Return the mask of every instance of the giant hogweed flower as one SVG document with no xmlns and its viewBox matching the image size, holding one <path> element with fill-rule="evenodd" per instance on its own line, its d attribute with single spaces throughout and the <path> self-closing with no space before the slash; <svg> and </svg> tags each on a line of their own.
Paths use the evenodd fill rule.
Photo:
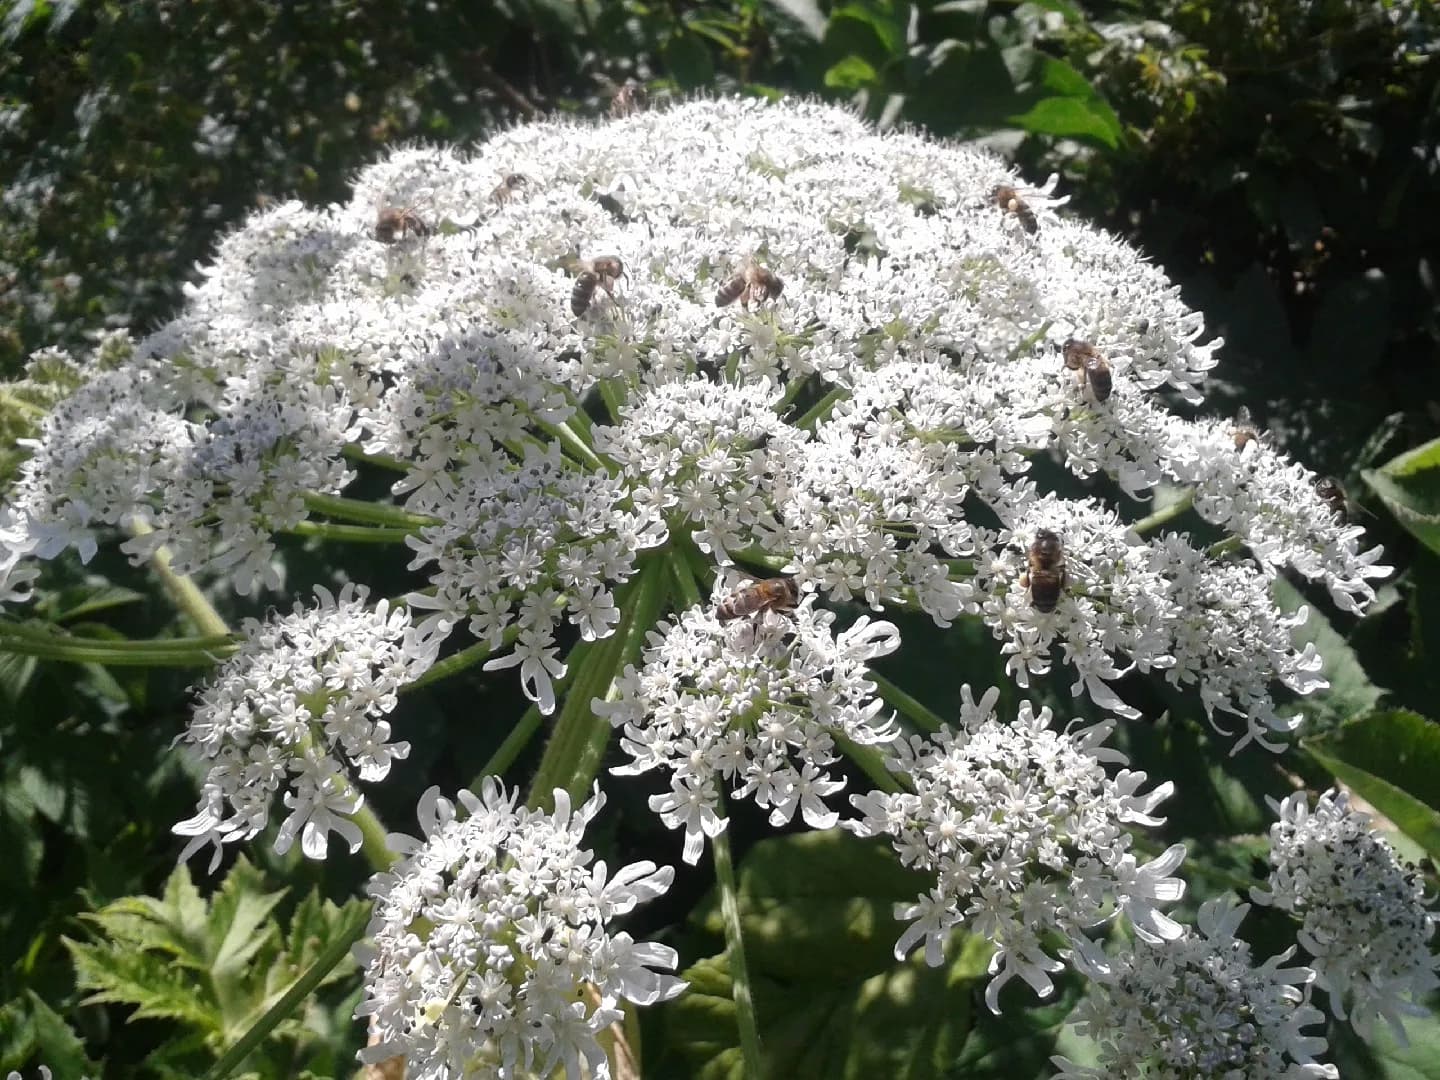
<svg viewBox="0 0 1440 1080">
<path fill-rule="evenodd" d="M 731 784 L 734 798 L 753 797 L 777 828 L 791 822 L 797 812 L 811 828 L 830 829 L 839 816 L 825 801 L 845 785 L 828 771 L 839 759 L 836 736 L 864 746 L 893 741 L 898 731 L 889 719 L 876 720 L 884 707 L 866 673 L 866 662 L 894 651 L 900 640 L 895 626 L 863 617 L 838 635 L 833 632 L 834 612 L 815 609 L 807 596 L 790 616 L 767 612 L 754 620 L 718 621 L 714 611 L 692 607 L 674 626 L 661 625 L 644 654 L 642 669 L 627 668 L 617 683 L 615 702 L 594 701 L 593 710 L 624 731 L 620 746 L 632 761 L 612 771 L 632 775 L 659 769 L 669 773 L 670 791 L 650 798 L 650 806 L 670 828 L 684 828 L 684 861 L 697 863 L 707 836 L 714 836 L 729 824 L 722 807 L 723 787 Z M 721 597 L 736 583 L 722 574 L 716 594 Z"/>
<path fill-rule="evenodd" d="M 546 1076 L 563 1066 L 567 1080 L 611 1075 L 597 1033 L 624 1017 L 620 999 L 646 1006 L 676 996 L 687 984 L 665 971 L 675 968 L 678 956 L 669 946 L 638 942 L 607 924 L 668 890 L 674 871 L 641 861 L 611 873 L 581 845 L 585 828 L 604 804 L 600 792 L 574 810 L 567 791 L 555 789 L 553 814 L 524 808 L 493 779 L 486 780 L 478 796 L 462 789 L 458 796 L 466 815 L 432 787 L 417 806 L 423 838 L 390 837 L 404 860 L 370 882 L 375 911 L 367 932 L 373 944 L 356 949 L 365 969 L 365 996 L 356 1013 L 371 1019 L 372 1044 L 360 1056 L 369 1063 L 404 1055 L 407 1076 L 422 1080 L 469 1076 Z"/>
<path fill-rule="evenodd" d="M 1350 808 L 1347 794 L 1333 790 L 1319 796 L 1312 810 L 1305 792 L 1297 792 L 1272 806 L 1280 820 L 1271 827 L 1270 874 L 1266 889 L 1252 889 L 1252 899 L 1294 913 L 1302 922 L 1296 937 L 1311 958 L 1316 985 L 1328 991 L 1332 1011 L 1367 1039 L 1374 1038 L 1376 1020 L 1384 1020 L 1402 1045 L 1407 1043 L 1401 1017 L 1429 1015 L 1421 1001 L 1440 984 L 1440 956 L 1431 955 L 1428 943 L 1440 919 L 1428 909 L 1419 871 L 1402 863 L 1389 843 L 1370 827 L 1368 815 Z"/>
<path fill-rule="evenodd" d="M 1076 936 L 1123 913 L 1138 935 L 1155 943 L 1179 936 L 1183 929 L 1156 908 L 1183 896 L 1183 882 L 1170 875 L 1185 856 L 1179 844 L 1148 863 L 1138 864 L 1125 825 L 1162 825 L 1151 811 L 1174 790 L 1169 782 L 1141 795 L 1146 773 L 1123 770 L 1109 778 L 1103 763 L 1126 763 L 1122 754 L 1102 746 L 1115 722 L 1062 732 L 1051 729 L 1051 712 L 1022 702 L 1014 723 L 1000 721 L 994 710 L 1000 691 L 991 687 L 977 702 L 965 685 L 959 728 L 895 743 L 888 764 L 910 789 L 893 794 L 877 791 L 850 797 L 862 816 L 843 825 L 860 836 L 888 835 L 903 864 L 934 874 L 935 888 L 895 914 L 910 922 L 894 948 L 898 960 L 923 941 L 927 962 L 938 966 L 950 931 L 965 925 L 996 944 L 985 1001 L 996 1012 L 1002 986 L 1017 974 L 1042 998 L 1054 989 L 1050 976 L 1064 965 L 1047 953 L 1046 935 Z"/>
<path fill-rule="evenodd" d="M 396 707 L 398 690 L 431 667 L 439 644 L 435 637 L 416 630 L 408 613 L 382 600 L 371 608 L 366 587 L 346 584 L 337 597 L 318 585 L 314 608 L 297 603 L 292 614 L 244 622 L 241 648 L 221 665 L 201 690 L 187 730 L 180 740 L 209 764 L 196 815 L 174 826 L 174 833 L 189 837 L 181 862 L 208 844 L 214 845 L 210 871 L 218 865 L 225 843 L 248 842 L 267 826 L 277 792 L 290 812 L 277 831 L 276 850 L 284 854 L 298 837 L 307 857 L 324 859 L 331 831 L 357 851 L 363 836 L 351 818 L 364 802 L 355 782 L 376 783 L 386 778 L 394 761 L 408 757 L 410 743 L 394 740 L 386 716 Z"/>
<path fill-rule="evenodd" d="M 1337 1067 L 1314 1061 L 1328 1047 L 1324 1036 L 1305 1034 L 1304 1029 L 1324 1022 L 1324 1014 L 1309 1002 L 1305 990 L 1315 977 L 1309 967 L 1282 967 L 1295 948 L 1255 965 L 1248 944 L 1235 935 L 1249 907 L 1223 895 L 1200 906 L 1196 927 L 1164 942 L 1141 939 L 1113 955 L 1087 939 L 1075 939 L 1070 959 L 1093 983 L 1077 1007 L 1073 1023 L 1078 1033 L 1094 1037 L 1100 1059 L 1099 1067 L 1082 1066 L 1058 1055 L 1056 1080 L 1108 1080 L 1112 1077 L 1144 1077 L 1148 1080 L 1323 1080 L 1337 1080 Z"/>
<path fill-rule="evenodd" d="M 238 592 L 275 587 L 275 537 L 335 508 L 361 457 L 395 470 L 392 492 L 408 511 L 412 566 L 429 580 L 409 598 L 427 634 L 463 627 L 499 651 L 489 667 L 516 666 L 527 694 L 550 712 L 565 664 L 556 627 L 568 620 L 587 638 L 608 636 L 619 620 L 614 594 L 648 550 L 693 544 L 722 565 L 760 556 L 795 573 L 821 600 L 859 598 L 873 609 L 915 604 L 942 625 L 968 614 L 987 620 L 1020 681 L 1062 662 L 1074 668 L 1074 689 L 1121 716 L 1129 712 L 1110 685 L 1133 667 L 1196 686 L 1208 709 L 1242 718 L 1240 742 L 1271 744 L 1296 721 L 1278 713 L 1271 689 L 1321 686 L 1313 651 L 1297 652 L 1265 584 L 1282 567 L 1324 583 L 1341 605 L 1363 609 L 1383 568 L 1312 490 L 1310 475 L 1262 445 L 1237 451 L 1217 422 L 1172 417 L 1158 391 L 1196 402 L 1218 346 L 1159 270 L 1117 239 L 1056 215 L 1047 191 L 1029 196 L 1037 228 L 996 206 L 994 185 L 1018 183 L 995 158 L 909 133 L 877 134 L 845 111 L 808 102 L 696 101 L 599 125 L 559 121 L 516 126 L 469 153 L 405 148 L 362 173 L 350 204 L 319 208 L 281 204 L 226 238 L 178 318 L 140 343 L 124 367 L 84 361 L 88 380 L 47 417 L 0 522 L 0 589 L 23 596 L 27 562 L 72 548 L 87 559 L 108 530 L 142 527 L 126 546 L 139 559 L 166 544 L 180 570 L 227 573 Z M 1181 536 L 1135 538 L 1111 508 L 1040 490 L 1029 463 L 1049 453 L 1079 478 L 1103 473 L 1139 499 L 1164 481 L 1194 486 L 1198 512 L 1246 543 L 1253 558 L 1228 562 Z M 1053 613 L 1036 612 L 1018 583 L 1021 550 L 1041 527 L 1063 534 L 1071 583 Z M 716 294 L 751 259 L 784 280 L 780 297 L 717 308 Z M 627 275 L 572 314 L 577 258 L 618 257 Z M 377 205 L 416 207 L 433 228 L 387 245 L 375 235 Z M 1110 393 L 1063 366 L 1060 347 L 1072 337 L 1090 342 L 1108 364 Z M 490 199 L 498 179 L 519 172 L 530 181 L 503 202 Z"/>
</svg>

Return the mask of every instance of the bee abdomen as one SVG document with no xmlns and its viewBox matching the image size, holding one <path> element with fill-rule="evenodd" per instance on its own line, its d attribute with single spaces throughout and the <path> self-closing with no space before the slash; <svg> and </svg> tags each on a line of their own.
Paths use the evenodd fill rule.
<svg viewBox="0 0 1440 1080">
<path fill-rule="evenodd" d="M 739 298 L 746 288 L 746 280 L 744 274 L 735 276 L 717 291 L 715 301 L 717 306 L 723 307 L 729 305 Z"/>
<path fill-rule="evenodd" d="M 598 277 L 593 271 L 587 270 L 581 272 L 576 279 L 571 292 L 570 305 L 573 314 L 577 317 L 583 315 L 590 305 L 592 299 L 598 283 Z"/>
</svg>

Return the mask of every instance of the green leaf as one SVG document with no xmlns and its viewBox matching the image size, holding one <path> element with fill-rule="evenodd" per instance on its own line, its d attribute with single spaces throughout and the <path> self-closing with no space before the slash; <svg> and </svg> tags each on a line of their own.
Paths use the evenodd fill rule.
<svg viewBox="0 0 1440 1080">
<path fill-rule="evenodd" d="M 87 1058 L 82 1041 L 61 1016 L 33 991 L 27 989 L 21 998 L 7 1003 L 0 1011 L 0 1068 L 18 1068 L 31 1060 L 46 1063 L 55 1078 L 99 1075 L 99 1068 Z"/>
<path fill-rule="evenodd" d="M 1440 861 L 1440 726 L 1420 715 L 1403 710 L 1378 712 L 1344 725 L 1327 736 L 1304 741 L 1303 745 L 1322 765 L 1393 822 L 1400 831 L 1424 848 L 1434 858 Z"/>
<path fill-rule="evenodd" d="M 667 69 L 681 87 L 685 89 L 695 89 L 709 83 L 714 78 L 714 68 L 709 49 L 696 35 L 689 33 L 678 33 L 670 39 L 663 49 L 663 56 Z"/>
<path fill-rule="evenodd" d="M 897 58 L 903 55 L 905 48 L 906 22 L 886 4 L 871 2 L 846 4 L 832 10 L 826 36 L 827 47 L 839 40 L 851 38 L 857 28 L 862 28 L 861 33 L 872 38 L 882 52 L 882 58 Z"/>
<path fill-rule="evenodd" d="M 62 623 L 84 616 L 135 603 L 146 598 L 143 593 L 104 582 L 93 582 L 87 585 L 63 590 L 53 597 L 53 602 L 46 605 L 44 611 L 55 622 Z"/>
<path fill-rule="evenodd" d="M 1382 688 L 1375 686 L 1343 636 L 1336 631 L 1320 611 L 1312 605 L 1306 623 L 1293 632 L 1292 639 L 1298 650 L 1312 642 L 1324 661 L 1322 673 L 1331 686 L 1299 700 L 1298 705 L 1317 729 L 1326 730 L 1338 722 L 1351 719 L 1374 708 L 1384 693 Z M 1283 579 L 1277 578 L 1272 587 L 1277 604 L 1287 613 L 1296 611 L 1305 601 L 1298 591 Z"/>
<path fill-rule="evenodd" d="M 1332 1020 L 1327 1035 L 1331 1047 L 1327 1059 L 1338 1065 L 1341 1077 L 1363 1077 L 1378 1080 L 1440 1080 L 1440 999 L 1433 995 L 1428 1003 L 1431 1011 L 1427 1017 L 1404 1017 L 1404 1025 L 1408 1046 L 1401 1046 L 1385 1023 L 1378 1023 L 1373 1041 L 1363 1043 L 1346 1024 Z"/>
<path fill-rule="evenodd" d="M 1400 524 L 1433 552 L 1440 553 L 1440 438 L 1398 456 L 1376 470 L 1362 470 L 1362 477 Z"/>
<path fill-rule="evenodd" d="M 878 81 L 879 75 L 872 66 L 860 57 L 852 55 L 845 58 L 830 67 L 824 74 L 824 84 L 831 89 L 851 90 L 875 85 Z"/>
<path fill-rule="evenodd" d="M 1044 97 L 1024 113 L 1008 117 L 1009 121 L 1027 132 L 1057 136 L 1091 138 L 1110 148 L 1118 146 L 1120 128 L 1113 115 L 1101 112 L 1092 104 L 1071 96 Z"/>
<path fill-rule="evenodd" d="M 751 848 L 740 868 L 738 898 L 767 1075 L 812 1078 L 930 1078 L 1000 1074 L 1007 1053 L 1037 1076 L 1052 1049 L 1059 1022 L 1070 1010 L 1070 998 L 1051 1015 L 1016 989 L 1006 1022 L 992 1018 L 981 1001 L 992 946 L 984 939 L 956 933 L 944 964 L 932 969 L 924 963 L 923 950 L 900 962 L 892 952 L 904 924 L 894 918 L 895 903 L 911 901 L 926 889 L 926 876 L 903 869 L 884 845 L 831 829 L 763 841 Z M 718 1080 L 741 1076 L 728 967 L 722 954 L 702 960 L 682 974 L 692 985 L 686 994 L 660 1011 L 665 1038 L 646 1043 L 664 1046 L 667 1058 L 654 1065 L 657 1075 L 683 1075 Z M 712 941 L 722 929 L 718 905 L 711 901 L 697 916 Z M 957 1059 L 978 1071 L 956 1072 Z"/>
</svg>

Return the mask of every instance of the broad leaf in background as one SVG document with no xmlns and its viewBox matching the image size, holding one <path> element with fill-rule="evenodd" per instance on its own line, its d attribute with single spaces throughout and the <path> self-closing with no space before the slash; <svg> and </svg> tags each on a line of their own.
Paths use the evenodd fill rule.
<svg viewBox="0 0 1440 1080">
<path fill-rule="evenodd" d="M 1400 524 L 1433 552 L 1440 553 L 1440 440 L 1434 440 L 1396 457 L 1378 469 L 1362 471 L 1362 477 Z"/>
<path fill-rule="evenodd" d="M 1327 1033 L 1330 1049 L 1327 1057 L 1338 1066 L 1342 1078 L 1372 1078 L 1379 1080 L 1440 1080 L 1440 1020 L 1435 1013 L 1440 1001 L 1432 997 L 1429 1016 L 1405 1018 L 1404 1025 L 1409 1046 L 1401 1047 L 1385 1024 L 1377 1025 L 1375 1039 L 1368 1044 L 1361 1041 L 1347 1025 L 1332 1020 Z"/>
<path fill-rule="evenodd" d="M 925 877 L 902 869 L 884 846 L 832 830 L 763 840 L 747 853 L 740 868 L 739 899 L 745 944 L 768 1075 L 799 1078 L 924 1078 L 948 1076 L 978 1035 L 971 1022 L 983 991 L 991 948 L 987 942 L 960 934 L 953 940 L 947 964 L 931 969 L 919 955 L 897 963 L 892 950 L 903 927 L 893 916 L 895 903 L 912 901 L 925 887 Z M 740 1076 L 736 1033 L 727 960 L 723 954 L 700 961 L 681 974 L 691 981 L 691 990 L 662 1010 L 669 1058 L 659 1063 L 656 1075 L 688 1075 L 710 1080 Z M 697 918 L 707 936 L 719 941 L 723 932 L 718 902 L 712 899 Z M 1022 1008 L 1017 993 L 1015 1020 L 1028 1033 L 1033 1022 L 1029 1001 Z M 1043 1062 L 1053 1042 L 1043 1029 L 1035 1048 L 1035 1062 Z M 1022 1032 L 1006 1029 L 1006 1042 Z M 1042 1075 L 1011 1070 L 1010 1076 Z"/>
<path fill-rule="evenodd" d="M 1307 740 L 1302 744 L 1327 769 L 1390 820 L 1435 859 L 1440 860 L 1440 725 L 1408 710 L 1381 711 L 1346 724 L 1325 736 Z"/>
<path fill-rule="evenodd" d="M 1307 716 L 1306 733 L 1326 732 L 1336 724 L 1370 711 L 1376 706 L 1385 691 L 1374 685 L 1345 639 L 1315 605 L 1310 605 L 1309 616 L 1305 624 L 1294 631 L 1293 639 L 1297 648 L 1313 642 L 1324 661 L 1323 674 L 1330 684 L 1328 688 L 1298 700 L 1297 705 Z M 1284 579 L 1275 579 L 1273 590 L 1277 603 L 1286 613 L 1296 611 L 1305 601 L 1298 591 Z"/>
</svg>

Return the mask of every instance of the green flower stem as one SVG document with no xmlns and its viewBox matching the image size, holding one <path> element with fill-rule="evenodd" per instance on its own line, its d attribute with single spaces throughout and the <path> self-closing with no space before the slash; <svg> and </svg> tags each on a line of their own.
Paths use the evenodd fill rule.
<svg viewBox="0 0 1440 1080">
<path fill-rule="evenodd" d="M 1131 527 L 1136 533 L 1143 535 L 1167 524 L 1182 515 L 1192 507 L 1194 500 L 1194 493 L 1192 489 L 1185 491 L 1176 501 L 1140 520 L 1134 523 Z"/>
<path fill-rule="evenodd" d="M 794 422 L 794 426 L 803 429 L 812 429 L 818 422 L 826 417 L 838 403 L 848 397 L 849 391 L 837 387 L 828 393 Z"/>
<path fill-rule="evenodd" d="M 803 378 L 791 379 L 786 385 L 785 390 L 780 400 L 775 407 L 776 413 L 782 416 L 789 410 L 796 398 L 812 385 L 815 376 L 811 375 Z"/>
<path fill-rule="evenodd" d="M 64 662 L 93 663 L 105 666 L 201 668 L 211 667 L 236 648 L 236 642 L 228 635 L 182 638 L 154 641 L 108 641 L 47 633 L 34 635 L 21 631 L 13 624 L 0 627 L 0 652 Z"/>
<path fill-rule="evenodd" d="M 905 789 L 894 773 L 886 767 L 886 757 L 883 751 L 876 746 L 859 744 L 837 732 L 833 734 L 836 744 L 845 756 L 855 763 L 877 788 L 888 793 L 898 793 Z"/>
<path fill-rule="evenodd" d="M 617 424 L 621 422 L 621 408 L 626 402 L 625 394 L 620 385 L 622 380 L 614 378 L 600 379 L 597 384 L 601 398 L 612 421 Z"/>
<path fill-rule="evenodd" d="M 235 1072 L 278 1025 L 290 1017 L 335 968 L 347 958 L 352 947 L 364 937 L 371 907 L 366 904 L 357 910 L 346 924 L 337 928 L 336 936 L 328 942 L 306 971 L 301 974 L 279 998 L 215 1063 L 204 1075 L 203 1080 L 222 1080 Z"/>
<path fill-rule="evenodd" d="M 304 505 L 312 512 L 349 522 L 390 527 L 405 530 L 414 530 L 438 524 L 438 520 L 427 516 L 414 514 L 392 505 L 317 493 L 308 493 L 303 496 Z"/>
<path fill-rule="evenodd" d="M 928 733 L 938 731 L 945 722 L 939 716 L 876 671 L 871 669 L 866 676 L 875 683 L 882 698 L 903 715 L 909 718 Z"/>
<path fill-rule="evenodd" d="M 5 405 L 38 418 L 43 418 L 48 415 L 50 410 L 46 407 L 19 396 L 7 388 L 0 388 L 0 401 Z"/>
<path fill-rule="evenodd" d="M 688 545 L 689 550 L 672 549 L 666 556 L 677 593 L 686 610 L 699 606 L 703 603 L 696 576 L 688 558 L 690 550 L 695 550 L 692 545 Z"/>
<path fill-rule="evenodd" d="M 712 838 L 711 843 L 720 896 L 737 1022 L 746 1077 L 757 1080 L 763 1077 L 760 1042 L 745 953 L 737 890 L 729 840 L 729 832 L 727 828 Z M 722 794 L 720 808 L 722 816 L 727 814 Z"/>
<path fill-rule="evenodd" d="M 642 557 L 639 575 L 617 591 L 616 602 L 622 616 L 613 633 L 582 658 L 574 661 L 577 669 L 531 786 L 529 805 L 549 808 L 554 787 L 563 787 L 577 797 L 583 796 L 598 769 L 600 757 L 611 730 L 608 722 L 593 715 L 592 702 L 607 693 L 623 667 L 625 653 L 638 650 L 657 615 L 665 594 L 662 584 L 667 562 L 662 553 L 655 551 Z"/>
<path fill-rule="evenodd" d="M 391 471 L 406 473 L 410 471 L 411 467 L 410 463 L 387 455 L 371 454 L 364 452 L 357 444 L 346 444 L 342 449 L 342 455 L 347 459 L 371 465 Z"/>
<path fill-rule="evenodd" d="M 1206 551 L 1207 557 L 1218 560 L 1240 551 L 1244 544 L 1242 538 L 1231 536 L 1210 546 Z"/>
<path fill-rule="evenodd" d="M 453 676 L 489 658 L 495 650 L 486 642 L 477 642 L 435 663 L 430 669 L 413 681 L 398 688 L 400 693 L 406 693 Z M 502 632 L 499 649 L 507 648 L 517 640 L 520 627 L 512 625 Z"/>
<path fill-rule="evenodd" d="M 167 547 L 161 546 L 152 555 L 151 564 L 164 587 L 178 608 L 188 615 L 202 634 L 210 636 L 229 635 L 230 629 L 201 591 L 189 578 L 174 571 L 170 552 Z M 135 521 L 130 525 L 130 532 L 137 537 L 151 534 L 154 530 L 145 522 Z"/>
<path fill-rule="evenodd" d="M 1045 337 L 1052 325 L 1052 320 L 1046 320 L 1037 330 L 1023 339 L 1016 346 L 1008 355 L 1007 359 L 1013 360 L 1030 351 L 1033 346 Z"/>
<path fill-rule="evenodd" d="M 772 556 L 757 548 L 748 548 L 729 552 L 736 562 L 780 574 L 788 563 L 788 559 L 778 556 Z"/>
<path fill-rule="evenodd" d="M 948 575 L 952 580 L 957 577 L 974 577 L 976 572 L 974 561 L 963 559 L 943 559 L 939 561 L 948 567 Z"/>
<path fill-rule="evenodd" d="M 573 430 L 567 422 L 551 423 L 535 418 L 532 414 L 531 420 L 538 428 L 556 439 L 580 461 L 593 471 L 605 471 L 613 473 L 618 471 L 613 462 L 602 459 L 593 449 L 588 442 Z"/>
<path fill-rule="evenodd" d="M 305 520 L 284 531 L 292 535 L 343 542 L 393 544 L 404 544 L 407 537 L 416 534 L 417 530 L 378 526 L 350 525 Z"/>
</svg>

